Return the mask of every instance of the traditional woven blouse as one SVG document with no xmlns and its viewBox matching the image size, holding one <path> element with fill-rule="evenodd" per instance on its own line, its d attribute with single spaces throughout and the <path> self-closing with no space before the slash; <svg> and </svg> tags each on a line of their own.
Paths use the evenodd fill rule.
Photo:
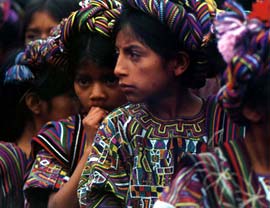
<svg viewBox="0 0 270 208">
<path fill-rule="evenodd" d="M 204 104 L 200 112 L 194 116 L 186 118 L 184 117 L 173 120 L 161 120 L 152 115 L 145 105 L 141 104 L 129 104 L 114 111 L 106 118 L 100 127 L 95 138 L 92 156 L 89 157 L 81 178 L 78 190 L 78 196 L 81 207 L 103 207 L 107 206 L 114 207 L 152 207 L 154 203 L 162 191 L 164 187 L 169 186 L 173 176 L 177 171 L 178 165 L 182 157 L 185 152 L 194 153 L 205 152 L 209 146 L 214 146 L 230 138 L 235 138 L 243 133 L 243 130 L 235 125 L 226 117 L 224 113 L 216 104 L 215 100 L 210 97 Z"/>
</svg>

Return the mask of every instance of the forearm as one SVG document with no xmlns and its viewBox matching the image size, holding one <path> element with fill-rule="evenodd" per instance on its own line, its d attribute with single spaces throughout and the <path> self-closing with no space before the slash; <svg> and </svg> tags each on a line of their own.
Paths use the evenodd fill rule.
<svg viewBox="0 0 270 208">
<path fill-rule="evenodd" d="M 78 164 L 69 181 L 60 188 L 58 192 L 54 193 L 51 194 L 48 201 L 48 208 L 52 208 L 67 207 L 71 208 L 74 207 L 79 207 L 79 205 L 77 197 L 77 189 L 78 185 L 83 169 L 91 150 L 89 147 L 84 153 L 83 156 Z"/>
</svg>

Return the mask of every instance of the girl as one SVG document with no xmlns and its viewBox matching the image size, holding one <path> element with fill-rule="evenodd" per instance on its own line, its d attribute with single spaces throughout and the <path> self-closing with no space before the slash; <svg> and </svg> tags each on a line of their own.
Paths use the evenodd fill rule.
<svg viewBox="0 0 270 208">
<path fill-rule="evenodd" d="M 126 100 L 118 85 L 118 81 L 113 72 L 115 63 L 114 46 L 110 34 L 110 29 L 114 19 L 120 12 L 119 6 L 113 1 L 96 0 L 89 3 L 85 2 L 82 9 L 75 12 L 66 20 L 60 24 L 61 35 L 54 38 L 49 43 L 52 47 L 52 56 L 48 58 L 55 63 L 67 63 L 73 76 L 75 92 L 81 104 L 81 110 L 79 114 L 62 121 L 48 123 L 33 140 L 33 150 L 32 154 L 34 161 L 24 187 L 25 191 L 30 207 L 78 207 L 78 203 L 76 194 L 76 190 L 82 170 L 84 164 L 91 150 L 91 146 L 95 133 L 100 122 L 110 111 L 126 102 Z"/>
<path fill-rule="evenodd" d="M 27 160 L 30 153 L 31 147 L 30 140 L 47 121 L 62 118 L 76 112 L 76 106 L 70 93 L 71 86 L 67 78 L 67 74 L 61 70 L 55 71 L 55 68 L 44 62 L 40 55 L 41 53 L 46 54 L 46 50 L 40 48 L 42 41 L 35 41 L 22 52 L 15 54 L 16 57 L 12 56 L 3 67 L 3 71 L 1 71 L 1 88 L 0 92 L 1 100 L 1 125 L 0 140 L 0 170 L 1 180 L 0 185 L 1 189 L 0 194 L 0 207 L 23 207 L 24 200 L 23 197 L 23 176 L 25 172 Z M 54 79 L 58 80 L 57 84 Z"/>
<path fill-rule="evenodd" d="M 60 22 L 64 18 L 69 17 L 70 13 L 78 9 L 79 9 L 78 0 L 31 0 L 26 4 L 25 13 L 22 29 L 22 36 L 23 42 L 27 43 L 34 40 L 39 39 L 45 39 L 49 36 L 50 30 Z"/>
<path fill-rule="evenodd" d="M 248 17 L 240 6 L 233 1 L 227 1 L 226 4 L 231 11 L 224 13 L 217 17 L 216 24 L 216 28 L 219 40 L 218 45 L 221 52 L 228 65 L 225 73 L 226 83 L 219 93 L 218 98 L 221 104 L 235 121 L 246 125 L 246 134 L 244 138 L 236 141 L 231 141 L 215 149 L 210 153 L 203 153 L 196 156 L 190 156 L 183 160 L 182 169 L 178 174 L 170 189 L 166 189 L 155 206 L 156 208 L 165 207 L 169 208 L 178 207 L 196 206 L 203 207 L 270 207 L 270 174 L 269 155 L 270 133 L 269 129 L 270 119 L 270 95 L 270 57 L 269 0 L 259 2 L 252 8 L 258 8 L 261 10 L 256 10 L 251 12 Z"/>
<path fill-rule="evenodd" d="M 215 71 L 208 64 L 207 49 L 211 46 L 210 39 L 211 15 L 214 15 L 214 7 L 202 1 L 182 1 L 174 2 L 166 0 L 149 1 L 145 0 L 126 0 L 119 20 L 115 28 L 116 38 L 115 44 L 118 55 L 117 63 L 114 72 L 119 79 L 119 85 L 131 103 L 116 110 L 106 117 L 95 136 L 93 151 L 87 162 L 81 178 L 78 190 L 78 196 L 82 207 L 106 207 L 117 201 L 119 206 L 126 207 L 151 207 L 164 187 L 169 185 L 184 152 L 195 153 L 206 151 L 208 147 L 216 145 L 230 138 L 237 138 L 242 130 L 231 123 L 230 119 L 225 116 L 213 99 L 204 100 L 191 93 L 189 88 L 198 88 L 204 85 L 206 77 L 210 70 Z"/>
</svg>

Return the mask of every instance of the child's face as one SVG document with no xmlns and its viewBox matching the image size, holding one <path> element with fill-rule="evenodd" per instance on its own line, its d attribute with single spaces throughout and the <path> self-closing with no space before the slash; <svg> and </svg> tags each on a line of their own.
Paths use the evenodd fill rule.
<svg viewBox="0 0 270 208">
<path fill-rule="evenodd" d="M 132 30 L 127 26 L 118 32 L 116 39 L 116 48 L 119 54 L 117 62 L 114 73 L 119 79 L 119 85 L 129 101 L 134 103 L 141 102 L 157 98 L 163 94 L 167 90 L 169 85 L 172 80 L 172 73 L 168 70 L 161 57 L 150 48 L 141 42 L 132 34 Z"/>
<path fill-rule="evenodd" d="M 25 39 L 25 43 L 38 39 L 44 39 L 48 37 L 51 30 L 54 27 L 59 23 L 53 19 L 51 15 L 44 11 L 40 11 L 35 13 L 34 13 L 30 22 L 27 28 L 26 27 Z"/>
<path fill-rule="evenodd" d="M 117 107 L 124 104 L 127 101 L 123 93 L 119 87 L 117 77 L 113 73 L 113 69 L 105 68 L 101 68 L 92 63 L 87 61 L 82 63 L 75 76 L 74 85 L 75 92 L 79 99 L 82 105 L 83 109 L 83 113 L 88 113 L 88 112 L 92 106 L 99 107 L 110 111 Z"/>
</svg>

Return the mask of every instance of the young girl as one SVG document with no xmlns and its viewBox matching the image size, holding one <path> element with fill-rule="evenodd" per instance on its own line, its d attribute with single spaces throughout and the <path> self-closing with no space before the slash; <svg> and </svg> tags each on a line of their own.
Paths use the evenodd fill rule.
<svg viewBox="0 0 270 208">
<path fill-rule="evenodd" d="M 227 1 L 226 4 L 231 11 L 224 13 L 217 17 L 216 24 L 216 28 L 219 40 L 218 44 L 220 51 L 228 64 L 225 74 L 227 84 L 219 91 L 218 98 L 222 105 L 234 120 L 238 122 L 246 124 L 246 136 L 242 139 L 235 141 L 231 141 L 215 149 L 210 153 L 203 153 L 196 156 L 190 156 L 183 160 L 182 169 L 178 174 L 171 187 L 164 192 L 155 206 L 156 208 L 191 207 L 270 207 L 270 165 L 269 161 L 270 157 L 269 153 L 270 135 L 269 127 L 270 121 L 270 51 L 270 23 L 269 14 L 270 2 L 266 0 L 257 3 L 253 8 L 265 8 L 250 12 L 249 19 L 242 8 L 233 1 Z M 252 19 L 251 17 L 260 19 Z"/>
<path fill-rule="evenodd" d="M 131 103 L 116 110 L 106 117 L 95 136 L 93 151 L 88 160 L 80 181 L 78 192 L 78 196 L 82 207 L 103 207 L 110 206 L 117 201 L 119 206 L 126 207 L 152 207 L 154 202 L 162 191 L 164 186 L 168 187 L 184 152 L 195 153 L 206 151 L 209 146 L 214 146 L 230 138 L 236 138 L 241 132 L 222 112 L 213 99 L 204 100 L 191 93 L 189 88 L 197 88 L 203 86 L 209 68 L 207 53 L 207 49 L 209 42 L 212 10 L 208 4 L 202 1 L 180 1 L 176 3 L 166 0 L 149 1 L 145 0 L 126 0 L 118 23 L 115 28 L 116 32 L 116 39 L 115 43 L 118 55 L 118 59 L 114 72 L 119 79 L 119 85 Z"/>
<path fill-rule="evenodd" d="M 26 5 L 24 18 L 23 23 L 22 32 L 22 36 L 23 42 L 27 43 L 34 40 L 39 39 L 45 39 L 49 36 L 50 30 L 60 22 L 64 18 L 69 17 L 70 13 L 80 8 L 79 7 L 78 0 L 30 0 Z"/>
<path fill-rule="evenodd" d="M 69 116 L 77 112 L 77 104 L 72 93 L 72 83 L 64 69 L 60 67 L 58 69 L 45 61 L 41 56 L 46 54 L 46 48 L 40 46 L 44 43 L 42 40 L 38 40 L 28 45 L 24 51 L 10 57 L 6 64 L 4 64 L 2 74 L 3 78 L 1 82 L 1 106 L 2 104 L 1 114 L 4 119 L 0 122 L 3 129 L 0 134 L 1 140 L 14 142 L 29 156 L 31 150 L 30 139 L 33 136 L 37 134 L 37 133 L 45 123 L 51 120 L 58 120 Z"/>
<path fill-rule="evenodd" d="M 40 51 L 46 55 L 46 50 L 40 48 L 42 41 L 35 41 L 23 51 L 12 56 L 3 66 L 1 73 L 1 86 L 0 90 L 1 102 L 1 111 L 0 152 L 0 171 L 1 179 L 0 185 L 1 189 L 0 194 L 0 207 L 23 207 L 24 200 L 23 195 L 23 177 L 26 169 L 27 159 L 31 150 L 31 137 L 37 134 L 40 129 L 47 121 L 60 119 L 76 112 L 75 104 L 73 98 L 70 94 L 71 86 L 67 78 L 67 74 L 58 67 L 58 71 L 55 71 L 55 68 L 43 61 L 40 55 Z"/>
<path fill-rule="evenodd" d="M 69 64 L 70 71 L 73 75 L 75 92 L 78 97 L 81 104 L 81 113 L 59 122 L 51 122 L 46 125 L 33 140 L 33 152 L 34 161 L 24 187 L 25 191 L 30 207 L 78 207 L 76 190 L 82 170 L 84 164 L 91 150 L 91 145 L 96 131 L 101 121 L 110 111 L 126 102 L 125 96 L 121 91 L 118 85 L 118 80 L 113 72 L 116 60 L 113 42 L 110 36 L 110 28 L 116 16 L 120 14 L 120 9 L 114 1 L 95 0 L 82 5 L 87 6 L 75 12 L 66 20 L 61 23 L 60 27 L 61 31 L 61 35 L 54 38 L 50 44 L 52 45 L 52 57 L 48 58 L 55 63 L 65 63 Z M 56 43 L 59 43 L 58 47 L 63 47 L 58 49 Z M 64 51 L 58 55 L 59 51 Z"/>
</svg>

